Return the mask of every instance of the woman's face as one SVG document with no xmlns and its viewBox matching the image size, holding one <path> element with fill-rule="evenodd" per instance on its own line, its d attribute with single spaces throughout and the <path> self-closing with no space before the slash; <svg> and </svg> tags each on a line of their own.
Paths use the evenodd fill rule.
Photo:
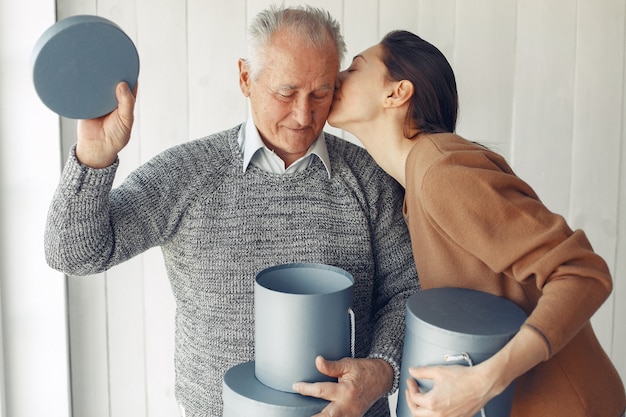
<svg viewBox="0 0 626 417">
<path fill-rule="evenodd" d="M 386 68 L 381 59 L 382 46 L 378 44 L 355 56 L 349 68 L 338 74 L 335 93 L 328 120 L 330 125 L 355 133 L 354 126 L 360 130 L 367 127 L 367 123 L 373 121 L 383 111 L 383 102 L 388 93 L 391 82 L 388 77 Z"/>
</svg>

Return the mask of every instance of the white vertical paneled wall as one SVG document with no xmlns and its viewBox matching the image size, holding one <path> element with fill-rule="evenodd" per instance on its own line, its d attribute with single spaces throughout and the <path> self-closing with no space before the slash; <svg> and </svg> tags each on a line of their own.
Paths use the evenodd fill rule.
<svg viewBox="0 0 626 417">
<path fill-rule="evenodd" d="M 495 148 L 509 160 L 519 175 L 533 186 L 550 209 L 566 216 L 572 226 L 586 230 L 596 250 L 606 259 L 614 275 L 615 287 L 610 299 L 592 319 L 600 340 L 626 378 L 626 329 L 621 318 L 626 317 L 626 165 L 624 99 L 626 95 L 625 42 L 626 4 L 621 0 L 312 0 L 307 3 L 325 8 L 341 21 L 348 47 L 347 61 L 394 29 L 409 29 L 441 48 L 455 69 L 460 96 L 459 134 Z M 73 415 L 83 417 L 170 417 L 178 414 L 174 396 L 173 339 L 175 306 L 158 248 L 95 277 L 68 277 L 67 294 L 63 277 L 44 266 L 42 248 L 43 221 L 61 164 L 75 138 L 75 121 L 59 120 L 39 103 L 31 86 L 27 60 L 35 40 L 55 19 L 55 0 L 0 2 L 0 187 L 0 300 L 1 350 L 4 368 L 0 367 L 0 410 L 12 417 L 39 415 L 71 416 L 68 383 L 71 387 Z M 136 43 L 141 62 L 136 121 L 131 142 L 121 154 L 117 183 L 136 167 L 167 147 L 234 126 L 247 118 L 247 102 L 238 89 L 237 58 L 245 56 L 246 28 L 251 18 L 273 0 L 56 0 L 57 18 L 78 14 L 97 14 L 117 22 Z M 357 141 L 340 131 L 327 127 L 329 131 Z"/>
<path fill-rule="evenodd" d="M 66 318 L 66 283 L 63 275 L 48 268 L 43 257 L 43 231 L 47 209 L 59 175 L 59 136 L 58 119 L 40 103 L 32 85 L 30 73 L 31 50 L 39 35 L 55 21 L 54 3 L 48 0 L 25 0 L 20 2 L 0 1 L 0 324 L 0 389 L 0 415 L 13 417 L 26 416 L 42 416 L 65 417 L 70 413 L 68 328 Z"/>
</svg>

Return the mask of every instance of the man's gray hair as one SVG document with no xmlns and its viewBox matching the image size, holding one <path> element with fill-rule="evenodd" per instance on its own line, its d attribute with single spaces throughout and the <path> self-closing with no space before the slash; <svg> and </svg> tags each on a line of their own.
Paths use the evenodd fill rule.
<svg viewBox="0 0 626 417">
<path fill-rule="evenodd" d="M 346 52 L 346 45 L 341 31 L 339 22 L 330 15 L 327 11 L 307 5 L 301 6 L 292 6 L 288 7 L 272 5 L 257 15 L 249 27 L 248 40 L 248 56 L 246 62 L 250 69 L 252 78 L 256 79 L 263 66 L 263 51 L 270 43 L 274 34 L 285 28 L 289 28 L 297 39 L 312 47 L 327 47 L 329 34 L 338 53 L 340 67 Z"/>
</svg>

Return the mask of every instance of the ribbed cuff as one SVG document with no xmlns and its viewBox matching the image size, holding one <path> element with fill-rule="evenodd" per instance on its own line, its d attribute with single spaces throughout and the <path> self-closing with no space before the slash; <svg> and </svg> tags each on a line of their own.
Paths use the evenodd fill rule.
<svg viewBox="0 0 626 417">
<path fill-rule="evenodd" d="M 102 186 L 112 186 L 119 163 L 118 159 L 112 164 L 106 168 L 98 169 L 91 168 L 81 164 L 76 157 L 75 151 L 77 146 L 74 144 L 70 150 L 68 160 L 63 170 L 61 183 L 66 184 L 73 194 L 77 194 L 85 190 L 92 189 L 97 189 L 100 194 Z"/>
<path fill-rule="evenodd" d="M 390 358 L 383 355 L 373 354 L 368 356 L 369 359 L 380 359 L 386 362 L 392 367 L 394 375 L 391 389 L 384 396 L 389 396 L 393 394 L 397 391 L 399 387 L 400 371 L 400 367 L 398 363 L 394 360 Z"/>
</svg>

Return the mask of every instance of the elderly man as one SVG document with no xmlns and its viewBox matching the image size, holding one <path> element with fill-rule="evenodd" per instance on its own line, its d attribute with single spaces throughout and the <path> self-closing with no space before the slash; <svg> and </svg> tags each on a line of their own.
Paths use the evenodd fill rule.
<svg viewBox="0 0 626 417">
<path fill-rule="evenodd" d="M 362 148 L 322 132 L 332 100 L 336 77 L 345 48 L 338 24 L 327 12 L 309 7 L 293 8 L 273 7 L 260 13 L 252 23 L 249 57 L 239 62 L 241 91 L 250 100 L 251 118 L 237 127 L 169 149 L 132 173 L 119 188 L 112 189 L 119 151 L 129 142 L 135 98 L 124 82 L 117 86 L 118 108 L 104 118 L 79 121 L 77 143 L 72 150 L 49 213 L 46 235 L 47 260 L 52 267 L 75 275 L 90 274 L 105 270 L 157 245 L 161 247 L 176 302 L 176 396 L 186 417 L 222 415 L 221 386 L 223 374 L 231 367 L 254 358 L 253 287 L 255 274 L 268 266 L 293 262 L 312 262 L 329 264 L 348 270 L 355 278 L 356 358 L 316 362 L 321 372 L 338 378 L 338 382 L 296 385 L 299 392 L 331 401 L 321 415 L 362 416 L 389 416 L 386 395 L 397 387 L 404 330 L 405 299 L 419 288 L 402 210 L 403 190 L 379 168 Z"/>
</svg>

